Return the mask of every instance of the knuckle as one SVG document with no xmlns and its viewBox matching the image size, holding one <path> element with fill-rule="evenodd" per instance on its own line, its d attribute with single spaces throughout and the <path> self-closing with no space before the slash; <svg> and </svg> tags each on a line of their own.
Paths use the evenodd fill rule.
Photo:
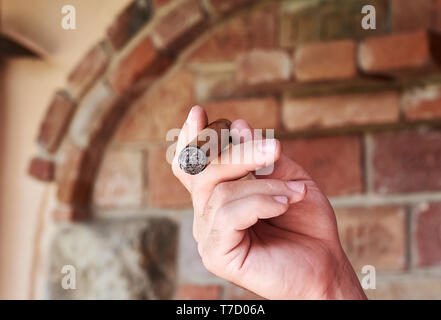
<svg viewBox="0 0 441 320">
<path fill-rule="evenodd" d="M 223 194 L 223 193 L 227 192 L 226 183 L 222 182 L 218 184 L 217 184 L 215 188 L 214 189 L 214 194 L 219 195 Z"/>
<path fill-rule="evenodd" d="M 217 184 L 213 192 L 212 198 L 213 197 L 218 202 L 222 203 L 229 198 L 231 191 L 231 187 L 230 189 L 228 183 L 224 182 Z"/>
<path fill-rule="evenodd" d="M 261 210 L 264 206 L 265 208 L 268 201 L 266 196 L 263 195 L 254 195 L 250 196 L 250 209 L 253 210 Z"/>
<path fill-rule="evenodd" d="M 225 227 L 225 226 L 229 219 L 228 220 L 229 215 L 229 211 L 224 208 L 225 207 L 222 207 L 218 209 L 215 214 L 214 217 L 213 227 L 217 229 Z"/>
<path fill-rule="evenodd" d="M 250 201 L 251 199 L 251 203 L 257 204 L 257 205 L 265 201 L 266 197 L 263 195 L 259 194 L 255 194 L 250 196 L 249 197 Z"/>
<path fill-rule="evenodd" d="M 282 185 L 283 182 L 278 180 L 266 180 L 265 182 L 264 180 L 265 186 L 266 188 L 272 191 L 284 190 L 282 189 L 284 189 Z"/>
<path fill-rule="evenodd" d="M 252 201 L 253 205 L 252 206 L 253 210 L 258 211 L 262 211 L 269 210 L 278 212 L 282 212 L 286 210 L 286 208 L 290 205 L 277 202 L 273 199 L 271 195 L 253 195 L 252 197 Z"/>
<path fill-rule="evenodd" d="M 206 217 L 210 216 L 212 212 L 215 212 L 216 210 L 212 202 L 213 201 L 209 201 L 205 207 L 200 212 L 198 215 L 200 217 Z"/>
</svg>

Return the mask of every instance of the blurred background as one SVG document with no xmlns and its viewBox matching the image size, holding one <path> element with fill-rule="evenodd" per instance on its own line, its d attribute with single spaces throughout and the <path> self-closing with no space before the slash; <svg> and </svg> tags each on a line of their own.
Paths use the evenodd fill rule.
<svg viewBox="0 0 441 320">
<path fill-rule="evenodd" d="M 253 127 L 275 129 L 286 153 L 306 168 L 330 198 L 336 212 L 342 244 L 360 278 L 365 264 L 376 268 L 376 290 L 365 290 L 372 299 L 440 299 L 441 291 L 441 32 L 441 1 L 437 0 L 116 0 L 36 0 L 1 0 L 0 45 L 0 299 L 256 299 L 260 297 L 210 274 L 203 266 L 192 237 L 192 209 L 189 195 L 173 176 L 165 157 L 167 130 L 181 126 L 192 104 L 204 105 L 210 118 L 246 119 Z M 63 266 L 75 267 L 75 290 L 63 289 Z"/>
</svg>

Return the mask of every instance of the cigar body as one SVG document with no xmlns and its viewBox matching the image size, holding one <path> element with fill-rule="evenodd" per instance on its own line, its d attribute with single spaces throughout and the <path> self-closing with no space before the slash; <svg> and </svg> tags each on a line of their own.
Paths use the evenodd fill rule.
<svg viewBox="0 0 441 320">
<path fill-rule="evenodd" d="M 220 119 L 211 123 L 199 133 L 197 137 L 186 146 L 179 154 L 178 160 L 180 168 L 188 174 L 195 175 L 203 171 L 212 160 L 217 158 L 229 143 L 229 130 L 232 123 L 226 119 Z"/>
</svg>

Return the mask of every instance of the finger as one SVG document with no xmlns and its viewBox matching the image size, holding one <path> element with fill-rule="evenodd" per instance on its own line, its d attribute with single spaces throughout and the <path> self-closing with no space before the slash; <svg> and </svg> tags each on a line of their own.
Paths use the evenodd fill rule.
<svg viewBox="0 0 441 320">
<path fill-rule="evenodd" d="M 201 204 L 205 204 L 209 198 L 216 185 L 225 181 L 235 180 L 243 177 L 259 168 L 265 167 L 275 162 L 280 156 L 281 149 L 279 141 L 272 139 L 260 141 L 262 143 L 257 143 L 250 141 L 243 144 L 232 146 L 221 155 L 219 161 L 212 163 L 202 172 L 194 177 L 192 181 L 192 191 L 198 194 L 198 198 L 201 200 Z"/>
<path fill-rule="evenodd" d="M 288 203 L 295 203 L 304 199 L 306 192 L 306 186 L 304 182 L 298 181 L 287 181 L 267 179 L 262 179 L 260 180 L 240 180 L 221 183 L 216 186 L 209 201 L 209 207 L 216 211 L 216 208 L 219 208 L 230 202 L 251 196 L 257 194 L 263 195 L 282 196 L 286 197 L 288 199 Z"/>
<path fill-rule="evenodd" d="M 195 210 L 195 216 L 194 235 L 196 240 L 200 239 L 200 235 L 208 232 L 212 223 L 215 213 L 229 203 L 235 201 L 255 195 L 270 196 L 282 196 L 286 198 L 289 204 L 297 203 L 303 200 L 306 196 L 307 188 L 305 182 L 295 181 L 269 180 L 236 180 L 217 184 L 212 193 L 205 208 L 209 208 L 204 210 Z"/>
<path fill-rule="evenodd" d="M 234 231 L 242 231 L 252 226 L 260 219 L 267 219 L 279 216 L 287 211 L 289 207 L 288 198 L 281 195 L 274 196 L 257 194 L 233 201 L 227 204 L 219 211 L 219 215 L 215 218 L 213 228 Z"/>
<path fill-rule="evenodd" d="M 258 132 L 256 137 L 256 134 L 249 124 L 243 119 L 239 119 L 234 121 L 231 125 L 230 130 L 231 143 L 234 145 L 242 144 L 246 142 L 251 141 L 255 139 L 262 140 L 262 133 Z M 248 179 L 253 178 L 252 173 L 247 175 Z M 245 152 L 242 147 L 241 152 Z"/>
<path fill-rule="evenodd" d="M 262 139 L 262 135 L 261 133 L 257 133 L 257 137 L 251 126 L 244 120 L 240 119 L 235 121 L 231 124 L 230 130 L 231 138 L 233 144 L 238 144 L 253 140 L 253 139 L 257 139 L 261 140 Z"/>
<path fill-rule="evenodd" d="M 230 127 L 230 131 L 231 143 L 234 145 L 242 144 L 246 142 L 251 141 L 254 139 L 254 133 L 250 126 L 245 120 L 241 119 L 233 121 Z M 244 179 L 250 179 L 254 178 L 250 172 Z M 241 152 L 245 152 L 242 147 Z M 262 137 L 259 138 L 262 139 Z"/>
<path fill-rule="evenodd" d="M 279 160 L 274 164 L 274 168 L 271 169 L 267 175 L 263 169 L 254 174 L 256 178 L 269 179 L 298 180 L 310 180 L 310 177 L 303 168 L 294 161 L 287 157 L 282 153 Z M 241 143 L 255 139 L 262 139 L 261 133 L 256 135 L 255 130 L 244 120 L 237 120 L 232 123 L 231 127 L 231 131 L 232 141 L 241 141 Z"/>
<path fill-rule="evenodd" d="M 194 106 L 190 111 L 186 120 L 181 130 L 178 138 L 176 150 L 175 155 L 173 159 L 172 168 L 173 172 L 178 179 L 183 183 L 185 187 L 189 190 L 191 182 L 190 177 L 183 172 L 179 167 L 178 158 L 179 154 L 183 148 L 195 138 L 206 126 L 208 121 L 205 111 L 202 107 L 198 106 Z"/>
<path fill-rule="evenodd" d="M 267 219 L 276 217 L 284 214 L 289 209 L 288 199 L 283 196 L 254 195 L 238 200 L 229 203 L 219 210 L 213 220 L 211 231 L 206 236 L 205 240 L 201 241 L 201 247 L 212 252 L 210 253 L 204 252 L 208 256 L 217 252 L 222 255 L 227 253 L 238 246 L 244 239 L 245 235 L 245 230 L 256 224 L 259 219 Z"/>
</svg>

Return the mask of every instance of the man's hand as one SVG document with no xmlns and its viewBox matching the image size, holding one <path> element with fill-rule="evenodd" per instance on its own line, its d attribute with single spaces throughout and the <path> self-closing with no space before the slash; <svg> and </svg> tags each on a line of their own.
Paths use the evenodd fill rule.
<svg viewBox="0 0 441 320">
<path fill-rule="evenodd" d="M 248 162 L 237 164 L 211 164 L 200 174 L 193 176 L 184 173 L 176 162 L 179 153 L 207 124 L 207 116 L 201 107 L 193 107 L 181 131 L 173 164 L 173 172 L 192 195 L 194 211 L 193 235 L 198 244 L 198 249 L 206 268 L 218 276 L 235 283 L 265 298 L 272 299 L 362 299 L 366 298 L 354 271 L 342 249 L 338 236 L 336 220 L 330 203 L 307 173 L 297 164 L 282 154 L 280 144 L 276 139 L 265 140 L 262 147 L 253 147 L 253 153 L 268 161 L 274 161 L 274 171 L 268 176 L 257 176 L 252 180 L 240 179 L 262 167 L 262 163 Z M 244 120 L 234 121 L 230 130 L 252 130 Z M 251 136 L 240 144 L 232 146 L 228 152 L 233 152 L 253 142 L 254 137 Z"/>
</svg>

